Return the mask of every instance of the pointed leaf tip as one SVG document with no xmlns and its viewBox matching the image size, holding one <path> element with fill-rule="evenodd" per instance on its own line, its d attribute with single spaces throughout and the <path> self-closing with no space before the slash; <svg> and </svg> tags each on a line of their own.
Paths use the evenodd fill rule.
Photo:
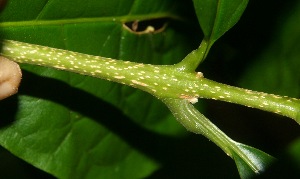
<svg viewBox="0 0 300 179">
<path fill-rule="evenodd" d="M 237 23 L 244 11 L 248 3 L 248 0 L 193 0 L 194 4 L 194 7 L 196 11 L 197 17 L 205 37 L 207 39 L 213 43 L 215 41 L 219 38 L 227 31 Z"/>
<path fill-rule="evenodd" d="M 241 178 L 244 179 L 252 178 L 253 176 L 258 175 L 264 172 L 275 160 L 275 158 L 268 154 L 262 151 L 252 147 L 239 143 L 237 143 L 237 147 L 242 151 L 244 155 L 242 156 L 241 156 L 234 152 L 232 154 L 238 169 Z"/>
</svg>

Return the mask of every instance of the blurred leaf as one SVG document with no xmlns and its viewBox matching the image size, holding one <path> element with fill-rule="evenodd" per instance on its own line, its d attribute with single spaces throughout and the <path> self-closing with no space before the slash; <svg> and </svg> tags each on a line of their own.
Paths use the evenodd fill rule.
<svg viewBox="0 0 300 179">
<path fill-rule="evenodd" d="M 293 161 L 298 171 L 300 170 L 300 138 L 299 138 L 297 139 L 293 142 L 290 145 L 288 149 L 288 152 L 292 159 L 292 163 Z"/>
<path fill-rule="evenodd" d="M 168 143 L 161 142 L 167 139 L 166 135 L 177 136 L 185 133 L 182 127 L 176 122 L 163 104 L 149 95 L 131 88 L 98 79 L 46 68 L 27 65 L 22 65 L 24 72 L 23 79 L 18 98 L 6 99 L 14 101 L 8 105 L 4 101 L 0 101 L 0 108 L 4 110 L 1 115 L 0 143 L 14 154 L 37 167 L 50 173 L 59 178 L 142 178 L 150 174 L 160 166 L 156 160 L 158 155 L 155 149 Z M 10 0 L 0 16 L 1 38 L 17 40 L 90 54 L 120 59 L 156 64 L 174 64 L 184 57 L 191 47 L 191 41 L 172 25 L 170 19 L 181 5 L 171 0 L 163 1 L 128 1 L 106 0 L 72 1 L 68 0 L 40 1 L 30 0 L 26 1 Z M 169 26 L 162 33 L 138 35 L 125 30 L 122 25 L 127 19 L 136 20 L 154 19 L 153 18 L 167 19 Z M 118 107 L 121 112 L 113 108 Z"/>
<path fill-rule="evenodd" d="M 271 41 L 269 46 L 265 49 L 249 67 L 242 77 L 240 82 L 241 86 L 255 90 L 263 91 L 276 94 L 285 95 L 293 97 L 298 98 L 300 97 L 300 75 L 299 71 L 300 63 L 300 43 L 299 45 L 300 37 L 300 27 L 298 21 L 300 17 L 300 2 L 294 6 L 294 9 L 290 9 L 288 14 L 284 21 L 281 21 L 278 25 L 279 29 L 273 36 L 278 38 L 273 38 L 273 41 Z"/>
<path fill-rule="evenodd" d="M 246 154 L 246 156 L 253 165 L 254 166 L 251 166 L 244 161 L 246 160 L 243 159 L 238 155 L 234 152 L 232 152 L 233 156 L 234 159 L 238 169 L 240 175 L 242 179 L 251 178 L 254 176 L 263 172 L 269 167 L 272 162 L 274 162 L 274 158 L 271 156 L 257 149 L 250 146 L 245 145 L 240 143 L 236 143 L 236 146 L 242 151 Z M 254 168 L 258 169 L 254 172 Z"/>
<path fill-rule="evenodd" d="M 201 27 L 203 32 L 206 40 L 211 42 L 211 45 L 227 31 L 237 23 L 244 11 L 247 5 L 248 0 L 193 0 L 197 16 Z"/>
<path fill-rule="evenodd" d="M 242 76 L 241 75 L 239 84 L 240 86 L 254 90 L 283 95 L 292 96 L 290 97 L 300 98 L 300 75 L 299 71 L 300 63 L 300 46 L 299 42 L 300 38 L 300 27 L 298 22 L 300 17 L 300 2 L 295 0 L 285 14 L 278 14 L 279 20 L 272 32 L 270 32 L 272 37 L 267 46 L 262 49 L 260 54 L 256 55 L 256 58 L 248 62 L 250 62 L 246 70 Z M 280 167 L 276 168 L 275 171 L 271 171 L 275 177 L 281 174 L 285 176 L 288 171 L 291 178 L 296 175 L 295 179 L 299 177 L 299 172 L 296 174 L 290 171 L 292 167 L 296 166 L 298 171 L 300 166 L 299 140 L 295 140 L 288 148 L 288 152 L 290 153 L 291 159 L 285 156 L 280 163 Z M 276 123 L 268 125 L 270 126 L 268 130 L 264 131 L 264 133 L 272 133 L 272 137 L 274 137 L 276 141 L 281 141 L 288 142 L 296 137 L 300 137 L 298 130 L 294 130 L 290 127 L 286 128 L 280 128 L 276 129 Z M 291 135 L 291 138 L 288 138 L 284 135 Z M 286 147 L 281 147 L 280 151 L 281 151 Z M 278 131 L 277 137 L 275 130 Z M 284 167 L 288 167 L 290 170 L 288 170 Z M 280 171 L 276 171 L 280 168 Z"/>
</svg>

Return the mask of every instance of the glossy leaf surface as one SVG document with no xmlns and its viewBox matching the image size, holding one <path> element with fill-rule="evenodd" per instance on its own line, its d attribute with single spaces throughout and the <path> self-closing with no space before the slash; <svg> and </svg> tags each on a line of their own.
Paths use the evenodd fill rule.
<svg viewBox="0 0 300 179">
<path fill-rule="evenodd" d="M 240 143 L 236 143 L 236 146 L 247 156 L 243 156 L 249 159 L 247 160 L 251 161 L 251 165 L 248 164 L 250 163 L 246 163 L 245 159 L 238 155 L 234 152 L 232 153 L 239 172 L 241 178 L 243 179 L 252 178 L 256 175 L 263 173 L 274 161 L 275 159 L 271 156 L 257 149 Z"/>
<path fill-rule="evenodd" d="M 227 31 L 237 23 L 244 11 L 247 5 L 248 0 L 193 0 L 197 16 L 201 27 L 205 37 L 207 41 L 208 41 L 212 44 L 219 38 Z"/>
<path fill-rule="evenodd" d="M 16 155 L 34 165 L 60 178 L 134 178 L 141 178 L 150 174 L 159 167 L 159 163 L 155 161 L 155 154 L 149 156 L 147 146 L 160 145 L 160 139 L 164 140 L 167 135 L 176 135 L 184 133 L 182 127 L 173 120 L 171 115 L 162 104 L 151 96 L 137 90 L 101 80 L 46 68 L 27 65 L 22 65 L 24 75 L 18 98 L 7 99 L 7 103 L 2 102 L 1 108 L 11 109 L 4 112 L 1 116 L 2 121 L 9 121 L 1 126 L 0 143 Z M 189 49 L 181 47 L 188 46 L 186 39 L 175 28 L 169 27 L 160 33 L 139 35 L 130 32 L 123 27 L 123 23 L 127 21 L 152 19 L 157 18 L 171 18 L 178 5 L 172 1 L 156 1 L 151 3 L 143 1 L 100 1 L 94 0 L 84 1 L 26 1 L 22 2 L 10 0 L 1 15 L 1 35 L 3 39 L 11 39 L 76 51 L 89 54 L 98 55 L 114 58 L 156 64 L 172 64 L 180 60 Z M 182 43 L 174 45 L 171 39 L 176 39 Z M 122 109 L 121 113 L 113 107 Z M 157 112 L 150 114 L 149 110 Z M 132 166 L 136 170 L 129 170 Z"/>
</svg>

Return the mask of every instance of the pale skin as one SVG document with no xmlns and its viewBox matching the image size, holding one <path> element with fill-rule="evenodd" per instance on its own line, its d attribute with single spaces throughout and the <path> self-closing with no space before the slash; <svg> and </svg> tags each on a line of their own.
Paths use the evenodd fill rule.
<svg viewBox="0 0 300 179">
<path fill-rule="evenodd" d="M 21 70 L 18 64 L 6 58 L 2 57 L 0 57 L 0 100 L 4 99 L 17 93 L 19 85 L 20 84 L 22 75 Z"/>
</svg>

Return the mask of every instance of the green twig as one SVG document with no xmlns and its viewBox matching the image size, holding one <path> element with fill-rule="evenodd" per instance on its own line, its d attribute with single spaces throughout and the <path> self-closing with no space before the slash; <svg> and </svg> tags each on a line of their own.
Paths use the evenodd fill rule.
<svg viewBox="0 0 300 179">
<path fill-rule="evenodd" d="M 203 77 L 201 73 L 192 72 L 193 67 L 196 62 L 192 60 L 188 60 L 175 65 L 156 65 L 144 64 L 118 60 L 102 57 L 83 54 L 59 49 L 13 41 L 3 41 L 1 54 L 6 57 L 20 63 L 26 63 L 50 67 L 105 79 L 138 88 L 150 93 L 159 98 L 177 98 L 186 99 L 192 102 L 197 102 L 197 98 L 206 98 L 220 100 L 239 104 L 280 114 L 294 119 L 300 124 L 300 100 L 292 98 L 252 91 L 226 85 L 209 80 Z M 201 51 L 194 52 L 193 58 L 197 57 Z M 183 71 L 178 69 L 185 66 Z"/>
<path fill-rule="evenodd" d="M 178 70 L 181 71 L 190 72 L 194 72 L 201 62 L 205 59 L 210 47 L 208 41 L 207 41 L 204 39 L 201 43 L 198 49 L 194 50 L 190 53 L 179 63 L 175 65 Z"/>
<path fill-rule="evenodd" d="M 203 135 L 220 147 L 225 153 L 236 160 L 237 160 L 236 155 L 244 161 L 249 167 L 253 171 L 257 174 L 262 172 L 274 158 L 269 155 L 251 147 L 237 142 L 231 139 L 196 109 L 187 100 L 166 98 L 162 100 L 169 108 L 178 121 L 188 130 L 194 133 L 201 134 Z M 258 155 L 259 152 L 261 158 L 257 157 L 252 157 Z"/>
</svg>

